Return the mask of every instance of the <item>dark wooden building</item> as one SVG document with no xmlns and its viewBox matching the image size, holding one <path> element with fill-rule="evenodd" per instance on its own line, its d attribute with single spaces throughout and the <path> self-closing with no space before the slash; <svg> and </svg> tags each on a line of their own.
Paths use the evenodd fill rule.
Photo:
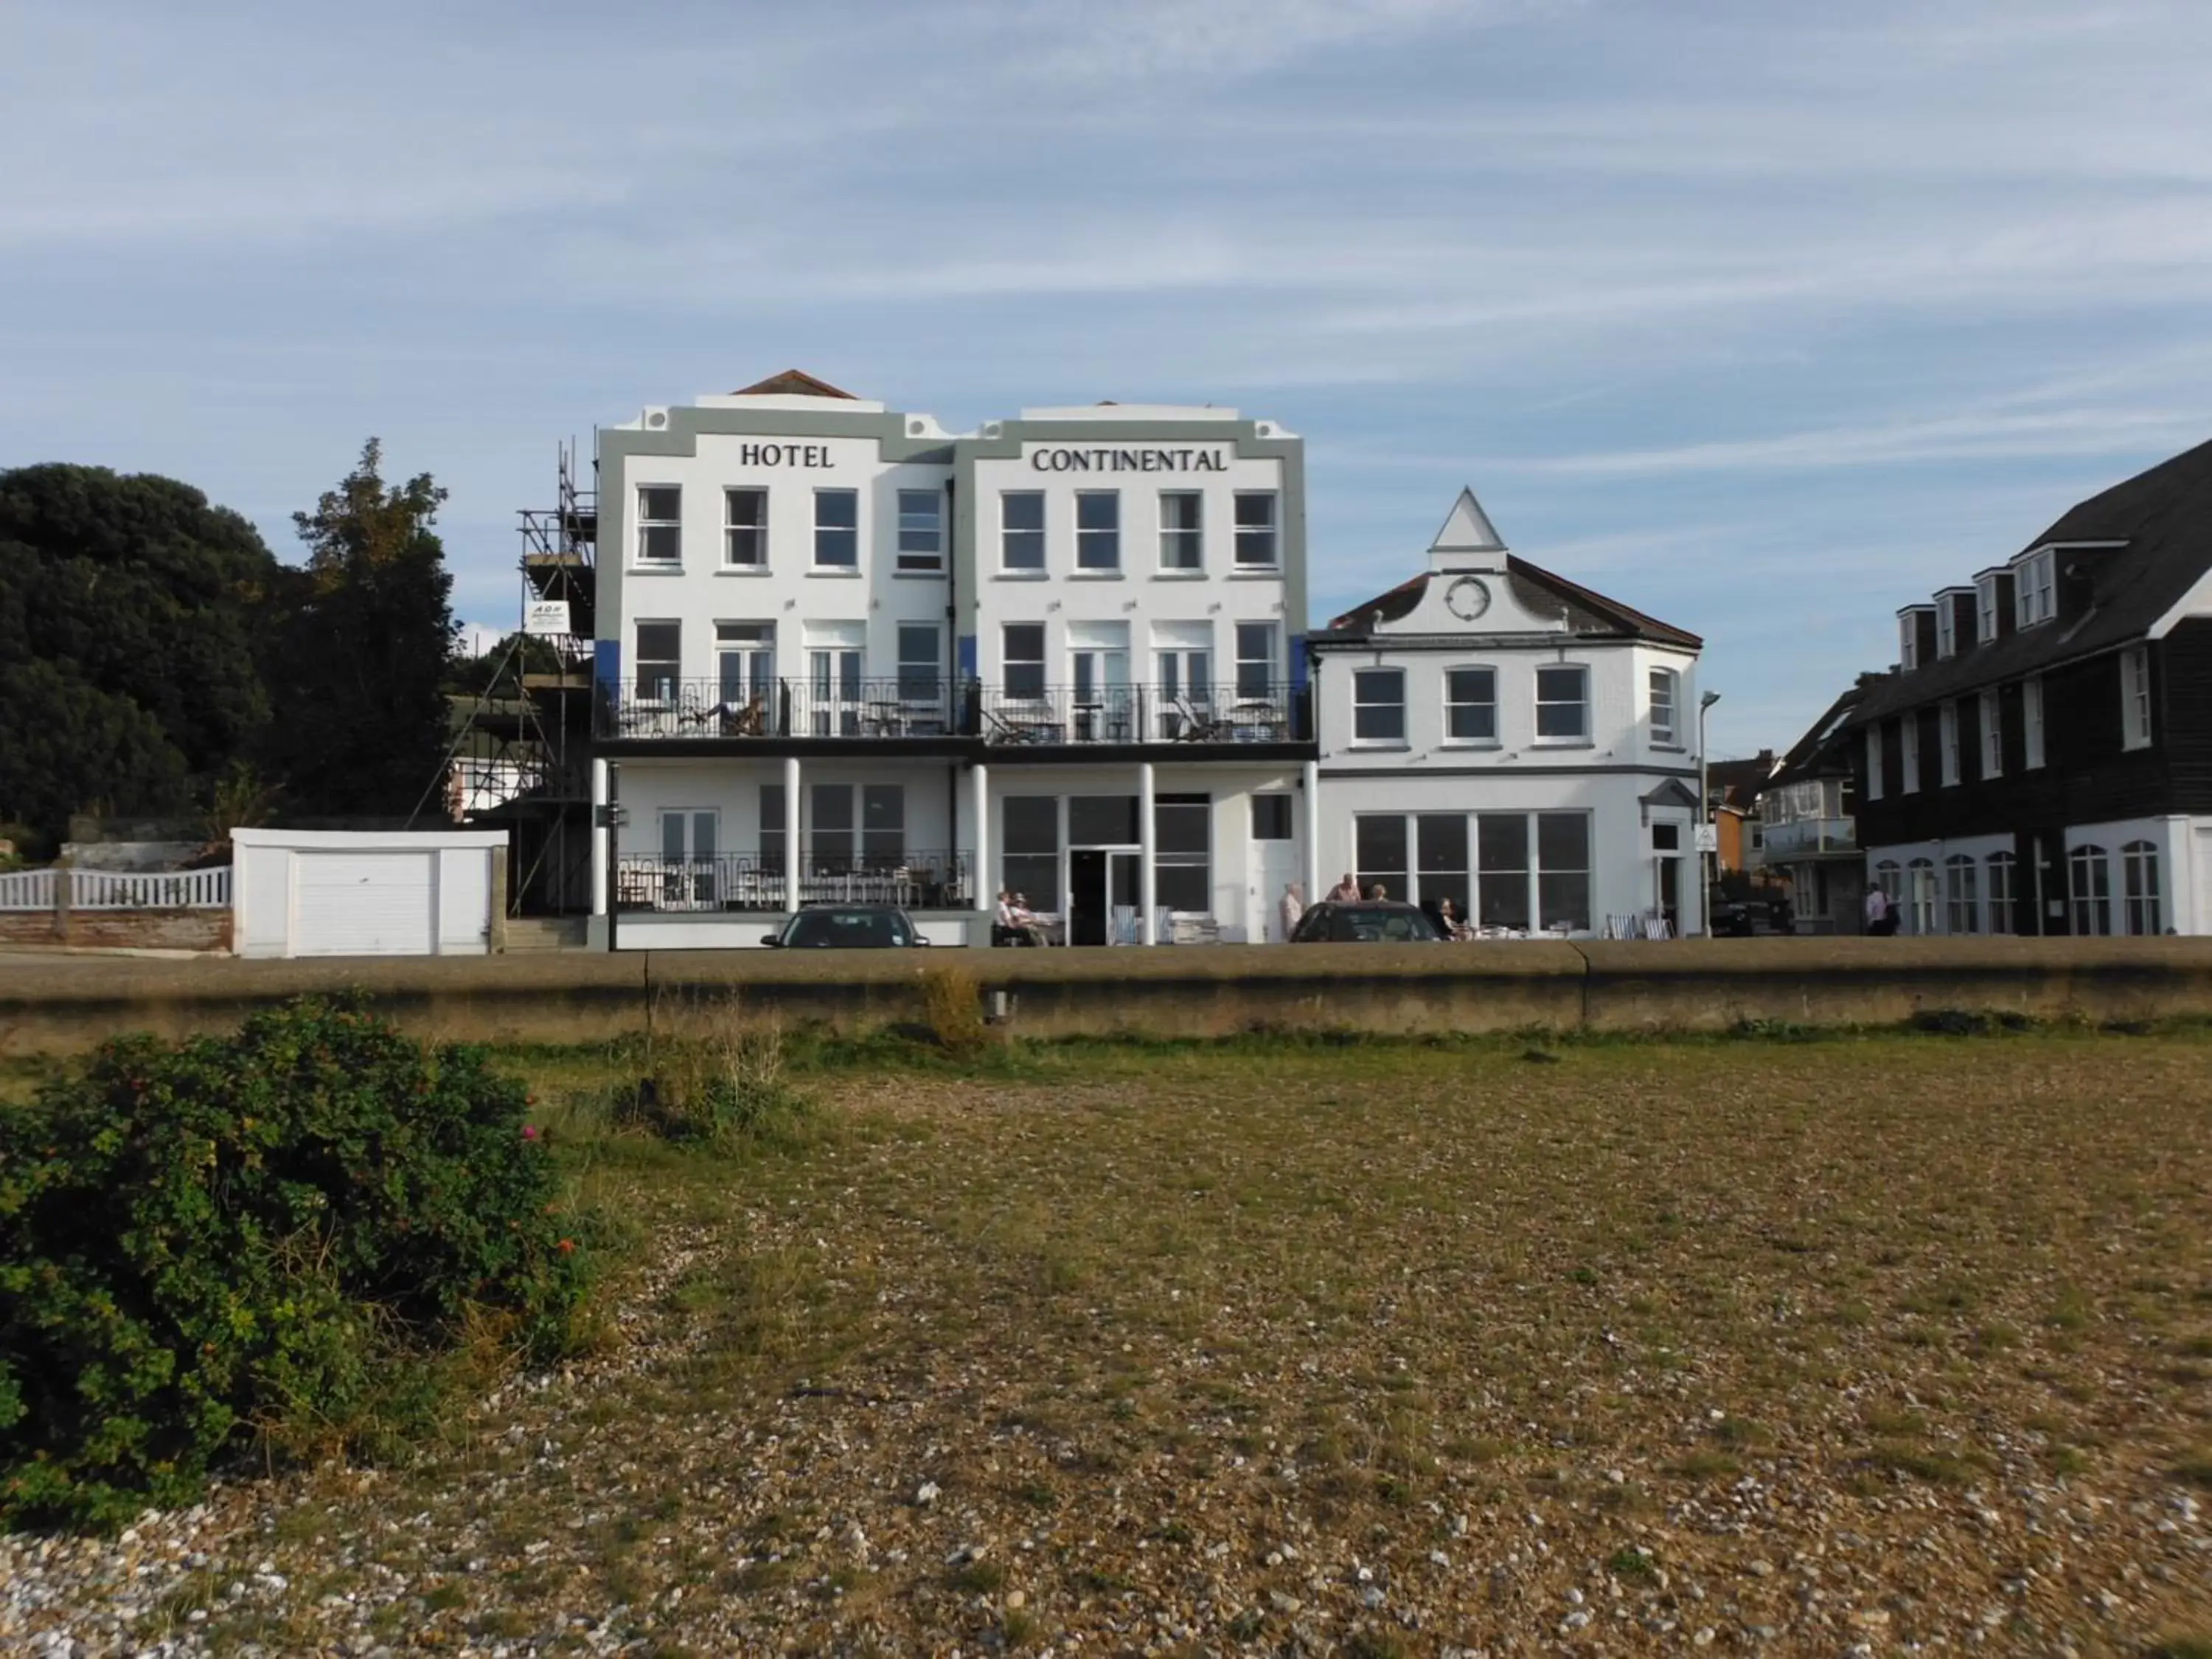
<svg viewBox="0 0 2212 1659">
<path fill-rule="evenodd" d="M 1887 674 L 1867 677 L 1846 723 L 1857 833 L 1869 878 L 1898 901 L 1905 933 L 2212 933 L 2212 443 L 2206 443 L 2080 503 L 2011 559 L 1899 611 L 1899 663 Z"/>
</svg>

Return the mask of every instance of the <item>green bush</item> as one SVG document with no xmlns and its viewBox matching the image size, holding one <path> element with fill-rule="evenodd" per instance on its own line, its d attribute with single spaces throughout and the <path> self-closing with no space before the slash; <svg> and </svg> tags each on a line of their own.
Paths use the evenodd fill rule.
<svg viewBox="0 0 2212 1659">
<path fill-rule="evenodd" d="M 425 1049 L 353 1001 L 304 1000 L 250 1018 L 235 1036 L 167 1045 L 143 1036 L 112 1042 L 20 1112 L 0 1115 L 0 1525 L 113 1526 L 142 1507 L 189 1500 L 216 1457 L 251 1431 L 280 1445 L 360 1443 L 359 1426 L 422 1376 L 421 1362 L 465 1339 L 541 1358 L 567 1343 L 584 1291 L 578 1217 L 562 1216 L 556 1170 L 526 1115 L 529 1097 L 471 1048 Z"/>
</svg>

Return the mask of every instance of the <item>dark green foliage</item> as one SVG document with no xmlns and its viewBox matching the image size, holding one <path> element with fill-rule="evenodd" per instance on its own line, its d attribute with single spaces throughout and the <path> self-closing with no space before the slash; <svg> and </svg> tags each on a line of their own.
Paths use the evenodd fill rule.
<svg viewBox="0 0 2212 1659">
<path fill-rule="evenodd" d="M 392 486 L 380 477 L 380 445 L 372 438 L 355 470 L 311 512 L 294 515 L 310 557 L 306 568 L 283 572 L 268 678 L 278 711 L 269 744 L 270 771 L 300 810 L 325 815 L 408 813 L 436 777 L 447 740 L 448 709 L 442 687 L 455 640 L 441 542 L 430 527 L 447 494 L 426 473 Z"/>
<path fill-rule="evenodd" d="M 251 524 L 236 514 L 210 506 L 204 494 L 174 480 L 76 465 L 41 465 L 0 472 L 0 815 L 20 817 L 49 835 L 61 830 L 70 812 L 100 801 L 118 811 L 169 813 L 188 806 L 193 781 L 212 775 L 263 728 L 269 709 L 255 657 L 259 617 L 279 567 Z"/>
<path fill-rule="evenodd" d="M 526 674 L 559 674 L 569 666 L 546 638 L 509 633 L 480 656 L 457 656 L 448 664 L 444 687 L 450 694 L 477 696 L 520 697 L 525 695 L 520 678 Z"/>
<path fill-rule="evenodd" d="M 216 1456 L 251 1428 L 287 1445 L 356 1443 L 409 1364 L 470 1331 L 541 1357 L 567 1341 L 584 1285 L 575 1217 L 563 1217 L 552 1160 L 526 1121 L 527 1096 L 471 1048 L 424 1049 L 355 1003 L 304 1000 L 252 1018 L 236 1036 L 170 1046 L 141 1036 L 107 1044 L 78 1072 L 48 1085 L 28 1110 L 0 1115 L 0 1525 L 114 1524 L 143 1505 L 188 1499 Z"/>
</svg>

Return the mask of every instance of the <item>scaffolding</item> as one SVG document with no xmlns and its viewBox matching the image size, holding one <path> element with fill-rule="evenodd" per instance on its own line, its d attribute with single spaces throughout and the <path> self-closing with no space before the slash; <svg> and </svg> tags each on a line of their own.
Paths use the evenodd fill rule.
<svg viewBox="0 0 2212 1659">
<path fill-rule="evenodd" d="M 558 448 L 556 505 L 520 509 L 521 617 L 482 691 L 459 718 L 442 776 L 447 817 L 510 832 L 509 910 L 515 916 L 588 914 L 591 902 L 590 775 L 595 596 L 596 490 L 581 483 L 575 443 L 569 440 Z"/>
</svg>

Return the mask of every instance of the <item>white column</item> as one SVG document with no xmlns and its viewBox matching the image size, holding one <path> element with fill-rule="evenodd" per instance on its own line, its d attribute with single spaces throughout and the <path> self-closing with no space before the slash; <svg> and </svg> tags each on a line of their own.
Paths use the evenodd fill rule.
<svg viewBox="0 0 2212 1659">
<path fill-rule="evenodd" d="M 799 757 L 787 755 L 783 763 L 784 868 L 786 910 L 796 911 L 799 907 L 802 863 L 800 836 L 800 805 L 801 769 Z"/>
<path fill-rule="evenodd" d="M 608 803 L 609 784 L 608 762 L 596 757 L 592 763 L 592 804 L 591 870 L 592 915 L 601 916 L 607 915 L 611 896 L 608 890 L 609 836 L 614 832 L 604 821 Z"/>
<path fill-rule="evenodd" d="M 1158 944 L 1156 923 L 1157 905 L 1155 776 L 1153 763 L 1141 762 L 1139 770 L 1140 857 L 1140 941 L 1147 945 Z"/>
<path fill-rule="evenodd" d="M 991 879 L 988 767 L 979 761 L 972 767 L 970 778 L 971 874 L 973 908 L 978 912 L 994 916 L 997 884 Z"/>
<path fill-rule="evenodd" d="M 1320 834 L 1319 769 L 1317 761 L 1308 760 L 1304 765 L 1303 787 L 1304 801 L 1304 895 L 1307 905 L 1317 902 L 1322 895 Z"/>
</svg>

